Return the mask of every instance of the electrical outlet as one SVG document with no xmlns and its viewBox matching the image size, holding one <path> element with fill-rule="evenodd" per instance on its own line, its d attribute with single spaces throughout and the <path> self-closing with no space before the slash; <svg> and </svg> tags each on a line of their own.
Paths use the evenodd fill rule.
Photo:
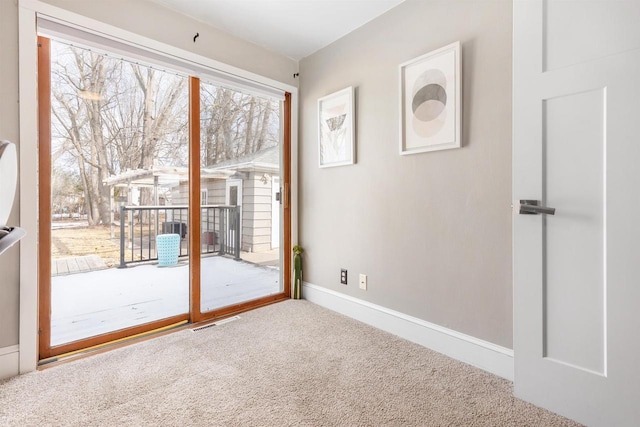
<svg viewBox="0 0 640 427">
<path fill-rule="evenodd" d="M 359 285 L 360 289 L 365 290 L 367 290 L 367 275 L 363 274 L 360 274 L 359 277 Z"/>
<path fill-rule="evenodd" d="M 340 282 L 342 284 L 347 285 L 347 270 L 345 269 L 341 269 Z"/>
</svg>

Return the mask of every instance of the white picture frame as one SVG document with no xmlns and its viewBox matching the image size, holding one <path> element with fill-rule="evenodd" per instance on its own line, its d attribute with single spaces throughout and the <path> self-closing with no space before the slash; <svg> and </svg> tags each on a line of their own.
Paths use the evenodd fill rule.
<svg viewBox="0 0 640 427">
<path fill-rule="evenodd" d="M 400 155 L 406 155 L 461 147 L 461 117 L 462 97 L 461 76 L 462 70 L 461 45 L 458 41 L 399 65 L 400 97 Z"/>
<path fill-rule="evenodd" d="M 320 168 L 334 167 L 355 164 L 355 148 L 354 87 L 348 87 L 318 99 L 318 156 Z"/>
</svg>

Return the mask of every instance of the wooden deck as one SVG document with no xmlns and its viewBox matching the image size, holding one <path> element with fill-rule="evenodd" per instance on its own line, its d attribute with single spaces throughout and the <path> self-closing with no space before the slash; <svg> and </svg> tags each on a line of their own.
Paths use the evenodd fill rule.
<svg viewBox="0 0 640 427">
<path fill-rule="evenodd" d="M 56 276 L 88 272 L 92 271 L 101 270 L 108 268 L 102 258 L 97 255 L 88 255 L 86 256 L 81 256 L 57 259 L 52 259 L 51 264 L 51 275 Z"/>
</svg>

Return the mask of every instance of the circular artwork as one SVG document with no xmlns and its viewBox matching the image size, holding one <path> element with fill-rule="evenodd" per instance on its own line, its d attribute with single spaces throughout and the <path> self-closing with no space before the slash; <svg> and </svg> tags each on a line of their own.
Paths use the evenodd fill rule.
<svg viewBox="0 0 640 427">
<path fill-rule="evenodd" d="M 426 138 L 433 136 L 441 130 L 446 120 L 447 90 L 447 81 L 446 77 L 442 71 L 437 69 L 428 69 L 419 76 L 414 83 L 412 93 L 412 110 L 413 114 L 412 125 L 415 132 L 419 135 Z"/>
</svg>

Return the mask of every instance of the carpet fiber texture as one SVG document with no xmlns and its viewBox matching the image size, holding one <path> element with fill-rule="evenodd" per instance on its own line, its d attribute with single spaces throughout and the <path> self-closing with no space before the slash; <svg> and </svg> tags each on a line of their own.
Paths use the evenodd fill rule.
<svg viewBox="0 0 640 427">
<path fill-rule="evenodd" d="M 511 382 L 305 301 L 291 300 L 242 314 L 238 320 L 198 331 L 184 330 L 47 369 L 0 382 L 0 426 L 91 426 L 333 426 L 572 426 L 577 424 L 513 397 Z"/>
</svg>

